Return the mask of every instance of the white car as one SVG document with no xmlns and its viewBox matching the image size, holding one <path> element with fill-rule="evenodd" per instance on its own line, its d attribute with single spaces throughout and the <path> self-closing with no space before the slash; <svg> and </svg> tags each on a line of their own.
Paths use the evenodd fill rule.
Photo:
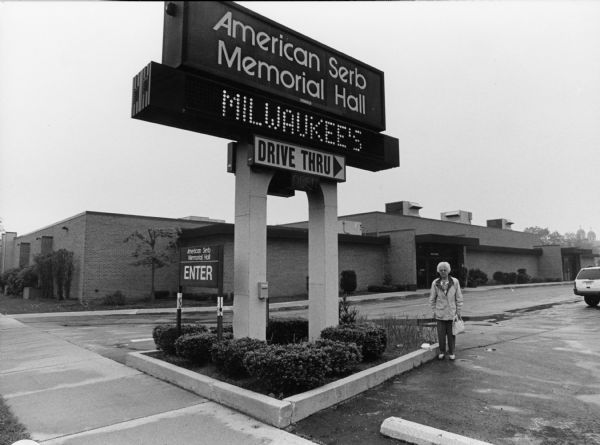
<svg viewBox="0 0 600 445">
<path fill-rule="evenodd" d="M 585 267 L 580 270 L 575 279 L 574 284 L 574 294 L 582 296 L 587 304 L 592 307 L 598 306 L 600 302 L 600 267 Z"/>
</svg>

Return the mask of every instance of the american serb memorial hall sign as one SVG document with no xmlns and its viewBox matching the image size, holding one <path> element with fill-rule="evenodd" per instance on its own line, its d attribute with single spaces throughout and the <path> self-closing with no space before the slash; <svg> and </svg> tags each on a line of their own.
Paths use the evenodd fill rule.
<svg viewBox="0 0 600 445">
<path fill-rule="evenodd" d="M 381 133 L 385 128 L 384 76 L 382 72 L 232 2 L 167 2 L 165 15 L 162 64 L 151 63 L 134 78 L 132 116 L 136 118 L 235 140 L 251 141 L 255 134 L 345 156 L 349 166 L 375 171 L 399 166 L 398 140 Z"/>
</svg>

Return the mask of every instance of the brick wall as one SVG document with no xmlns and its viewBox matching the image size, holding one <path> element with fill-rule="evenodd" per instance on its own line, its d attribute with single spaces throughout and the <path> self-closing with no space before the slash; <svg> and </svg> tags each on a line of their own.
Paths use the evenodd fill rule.
<svg viewBox="0 0 600 445">
<path fill-rule="evenodd" d="M 269 295 L 273 297 L 280 296 L 307 295 L 306 281 L 308 274 L 308 240 L 301 238 L 269 238 L 267 242 L 267 280 L 269 284 Z M 339 274 L 343 270 L 355 270 L 357 274 L 357 290 L 366 290 L 369 285 L 382 283 L 385 267 L 386 245 L 377 245 L 346 243 L 340 243 L 338 253 L 339 257 L 338 264 Z M 233 236 L 224 236 L 220 238 L 207 236 L 189 245 L 216 244 L 224 244 L 224 293 L 233 292 Z M 211 292 L 211 289 L 194 288 L 185 290 L 185 292 Z"/>
<path fill-rule="evenodd" d="M 150 295 L 151 285 L 151 267 L 132 265 L 137 260 L 132 255 L 135 250 L 135 242 L 124 243 L 124 239 L 136 230 L 147 235 L 147 229 L 170 229 L 205 226 L 210 223 L 185 220 L 90 212 L 87 212 L 85 269 L 83 276 L 82 301 L 98 301 L 117 291 L 121 291 L 128 300 L 144 299 Z M 177 292 L 178 285 L 177 276 L 177 252 L 173 249 L 171 256 L 175 263 L 155 270 L 155 291 Z M 163 249 L 168 241 L 164 239 L 159 242 L 158 249 Z"/>
<path fill-rule="evenodd" d="M 562 280 L 563 276 L 562 261 L 561 247 L 557 245 L 555 246 L 541 246 L 544 254 L 540 257 L 539 266 L 539 276 L 543 278 L 557 278 Z"/>
<path fill-rule="evenodd" d="M 393 232 L 386 234 L 390 237 L 389 256 L 389 272 L 392 278 L 392 284 L 403 285 L 417 285 L 416 255 L 415 230 L 404 230 Z"/>
<path fill-rule="evenodd" d="M 65 249 L 69 251 L 73 252 L 73 261 L 74 265 L 73 278 L 71 285 L 71 298 L 77 298 L 81 295 L 84 254 L 85 238 L 85 212 L 52 225 L 22 236 L 18 236 L 15 240 L 16 243 L 30 243 L 31 249 L 28 261 L 29 265 L 33 264 L 34 257 L 42 252 L 42 242 L 48 242 L 48 237 L 52 237 L 52 242 L 53 250 Z"/>
<path fill-rule="evenodd" d="M 494 273 L 498 271 L 509 273 L 514 272 L 516 273 L 518 269 L 526 269 L 527 274 L 533 277 L 537 277 L 544 278 L 539 273 L 539 256 L 506 253 L 484 252 L 473 252 L 467 251 L 466 262 L 466 266 L 470 269 L 479 269 L 487 274 L 489 282 L 491 281 Z"/>
<path fill-rule="evenodd" d="M 338 278 L 341 274 L 342 270 L 355 270 L 357 277 L 357 291 L 366 291 L 369 285 L 381 285 L 384 278 L 387 246 L 383 245 L 355 244 L 349 243 L 339 243 L 339 257 L 338 261 L 339 269 Z"/>
</svg>

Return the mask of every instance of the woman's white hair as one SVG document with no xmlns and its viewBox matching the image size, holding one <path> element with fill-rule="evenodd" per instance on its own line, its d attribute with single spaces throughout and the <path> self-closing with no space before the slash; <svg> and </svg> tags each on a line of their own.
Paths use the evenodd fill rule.
<svg viewBox="0 0 600 445">
<path fill-rule="evenodd" d="M 444 267 L 448 269 L 448 272 L 452 271 L 451 270 L 450 264 L 447 262 L 440 262 L 437 266 L 437 272 L 441 271 L 440 270 L 440 268 Z"/>
</svg>

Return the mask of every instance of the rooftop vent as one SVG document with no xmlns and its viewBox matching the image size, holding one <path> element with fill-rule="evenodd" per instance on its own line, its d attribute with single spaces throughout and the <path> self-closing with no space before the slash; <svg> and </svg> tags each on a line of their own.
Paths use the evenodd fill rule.
<svg viewBox="0 0 600 445">
<path fill-rule="evenodd" d="M 414 202 L 404 201 L 398 201 L 400 202 L 386 203 L 385 209 L 386 213 L 392 213 L 400 214 L 406 216 L 413 216 L 420 217 L 419 211 L 422 207 L 418 203 Z"/>
<path fill-rule="evenodd" d="M 509 220 L 505 219 L 495 219 L 491 220 L 487 220 L 487 227 L 494 228 L 496 228 L 506 230 L 511 230 L 513 222 Z"/>
<path fill-rule="evenodd" d="M 466 224 L 471 224 L 472 218 L 472 212 L 469 212 L 461 210 L 454 211 L 450 211 L 441 213 L 441 221 L 449 221 L 461 223 Z"/>
<path fill-rule="evenodd" d="M 353 221 L 340 220 L 338 223 L 338 233 L 344 234 L 359 235 L 363 235 L 363 228 L 361 222 Z"/>
</svg>

